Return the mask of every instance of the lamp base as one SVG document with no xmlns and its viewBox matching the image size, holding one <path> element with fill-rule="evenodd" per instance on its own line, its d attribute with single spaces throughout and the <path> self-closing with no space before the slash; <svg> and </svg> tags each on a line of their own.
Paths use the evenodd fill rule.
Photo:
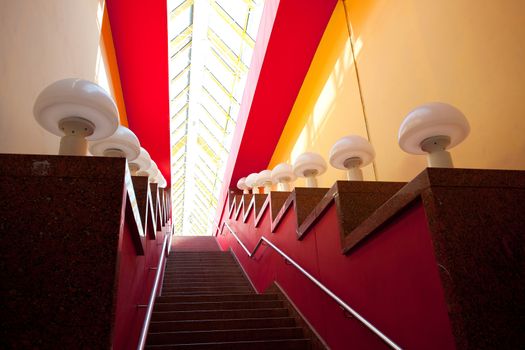
<svg viewBox="0 0 525 350">
<path fill-rule="evenodd" d="M 421 142 L 421 149 L 428 153 L 427 160 L 429 167 L 448 168 L 453 168 L 453 164 L 452 159 L 450 153 L 446 149 L 450 144 L 451 140 L 449 136 L 444 136 L 440 135 L 438 136 L 430 137 Z"/>
<path fill-rule="evenodd" d="M 59 128 L 64 132 L 64 136 L 61 138 L 59 151 L 59 155 L 87 156 L 87 142 L 86 137 L 93 134 L 95 127 L 92 123 L 85 119 L 78 117 L 65 118 L 59 122 Z"/>
</svg>

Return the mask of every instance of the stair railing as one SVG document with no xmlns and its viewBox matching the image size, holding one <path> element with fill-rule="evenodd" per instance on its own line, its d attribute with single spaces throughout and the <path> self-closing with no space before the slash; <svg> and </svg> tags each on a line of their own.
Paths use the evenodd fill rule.
<svg viewBox="0 0 525 350">
<path fill-rule="evenodd" d="M 145 345 L 151 319 L 151 317 L 154 305 L 163 270 L 162 266 L 163 266 L 165 259 L 167 248 L 167 244 L 168 240 L 171 242 L 172 231 L 168 231 L 164 238 L 161 254 L 158 265 L 156 269 L 156 273 L 154 282 L 152 290 L 150 296 L 145 317 L 143 325 L 141 331 L 139 341 L 137 346 L 137 350 L 143 350 Z"/>
<path fill-rule="evenodd" d="M 250 258 L 253 258 L 259 248 L 263 243 L 275 250 L 280 255 L 289 263 L 299 270 L 304 275 L 337 303 L 344 310 L 353 316 L 367 328 L 375 334 L 391 348 L 397 350 L 401 350 L 403 349 L 378 329 L 329 289 L 313 276 L 309 273 L 296 262 L 266 238 L 262 235 L 254 248 L 251 252 L 244 244 L 233 229 L 224 221 L 221 229 L 214 221 L 214 223 L 217 229 L 222 236 L 225 225 L 245 252 Z"/>
</svg>

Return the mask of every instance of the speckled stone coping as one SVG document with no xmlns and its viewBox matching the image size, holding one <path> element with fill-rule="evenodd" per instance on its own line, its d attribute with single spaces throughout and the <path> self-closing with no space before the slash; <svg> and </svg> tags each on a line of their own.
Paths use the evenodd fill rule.
<svg viewBox="0 0 525 350">
<path fill-rule="evenodd" d="M 254 197 L 254 202 L 255 208 L 254 206 L 255 211 L 255 215 L 256 217 L 259 215 L 268 196 L 268 194 L 255 194 Z"/>
<path fill-rule="evenodd" d="M 237 195 L 241 195 L 242 193 L 243 192 L 237 189 L 230 189 L 228 193 L 228 213 L 231 213 L 232 209 L 235 205 L 235 200 Z"/>
<path fill-rule="evenodd" d="M 125 159 L 116 158 L 36 155 L 0 155 L 0 270 L 2 310 L 0 314 L 0 338 L 6 348 L 72 349 L 77 348 L 101 349 L 111 347 L 111 332 L 114 315 L 115 282 L 118 261 L 117 257 L 123 210 L 123 200 L 126 194 L 125 183 Z"/>
<path fill-rule="evenodd" d="M 275 220 L 280 211 L 288 197 L 291 195 L 291 192 L 273 192 L 273 190 L 270 194 L 270 206 L 272 223 Z"/>
<path fill-rule="evenodd" d="M 242 212 L 241 218 L 245 219 L 244 218 L 246 212 L 248 211 L 251 200 L 252 200 L 253 194 L 242 194 L 241 196 L 240 194 L 240 199 L 237 206 L 235 214 L 235 219 L 237 219 L 241 213 Z"/>
<path fill-rule="evenodd" d="M 328 191 L 328 188 L 306 188 L 296 187 L 286 199 L 272 223 L 272 233 L 276 230 L 282 219 L 293 203 L 293 207 L 297 216 L 297 227 L 299 227 L 318 203 Z"/>
<path fill-rule="evenodd" d="M 407 183 L 401 182 L 382 182 L 360 181 L 337 181 L 318 203 L 315 207 L 308 215 L 298 229 L 298 235 L 302 238 L 308 231 L 321 217 L 331 204 L 335 203 L 339 222 L 341 237 L 341 244 L 343 248 L 346 236 L 351 232 L 402 187 Z"/>
<path fill-rule="evenodd" d="M 244 202 L 243 213 L 243 222 L 247 222 L 248 219 L 252 210 L 253 210 L 254 221 L 257 221 L 257 218 L 264 207 L 264 205 L 268 196 L 267 194 L 253 194 L 249 203 L 248 202 Z"/>
<path fill-rule="evenodd" d="M 255 227 L 258 227 L 260 223 L 264 213 L 270 206 L 271 195 L 269 194 L 264 194 L 259 200 L 259 207 L 256 211 L 256 214 L 254 224 Z"/>
<path fill-rule="evenodd" d="M 428 168 L 405 186 L 346 237 L 346 253 L 350 254 L 371 235 L 380 234 L 383 227 L 410 205 L 423 205 L 446 299 L 451 322 L 458 349 L 521 349 L 525 343 L 525 334 L 523 330 L 525 307 L 525 171 Z"/>
</svg>

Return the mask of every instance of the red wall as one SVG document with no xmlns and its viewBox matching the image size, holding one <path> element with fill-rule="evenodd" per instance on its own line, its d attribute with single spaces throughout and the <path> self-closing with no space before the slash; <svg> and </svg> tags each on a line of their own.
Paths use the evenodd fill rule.
<svg viewBox="0 0 525 350">
<path fill-rule="evenodd" d="M 426 219 L 421 203 L 415 203 L 382 228 L 368 240 L 345 256 L 341 254 L 340 234 L 335 205 L 332 205 L 301 242 L 296 239 L 296 215 L 292 205 L 274 233 L 270 232 L 270 214 L 268 208 L 262 216 L 258 229 L 254 227 L 253 212 L 246 223 L 242 223 L 242 214 L 237 221 L 232 219 L 230 225 L 249 249 L 253 249 L 261 235 L 265 236 L 392 340 L 405 349 L 455 349 L 445 302 L 432 247 Z M 254 257 L 250 259 L 225 227 L 222 235 L 216 236 L 223 251 L 231 248 L 259 293 L 263 291 L 275 280 L 318 333 L 332 349 L 379 349 L 388 348 L 382 341 L 355 319 L 346 317 L 340 307 L 294 267 L 288 264 L 270 247 L 262 246 Z"/>
<path fill-rule="evenodd" d="M 119 259 L 117 266 L 118 273 L 117 278 L 117 296 L 115 316 L 115 326 L 113 332 L 113 349 L 134 349 L 137 345 L 146 312 L 146 308 L 138 308 L 137 305 L 148 305 L 150 294 L 153 286 L 156 270 L 150 270 L 149 267 L 157 267 L 163 244 L 166 228 L 162 229 L 158 228 L 156 239 L 150 239 L 148 234 L 145 241 L 144 248 L 144 255 L 137 255 L 135 246 L 132 239 L 130 230 L 127 221 L 122 229 L 118 255 Z"/>
</svg>

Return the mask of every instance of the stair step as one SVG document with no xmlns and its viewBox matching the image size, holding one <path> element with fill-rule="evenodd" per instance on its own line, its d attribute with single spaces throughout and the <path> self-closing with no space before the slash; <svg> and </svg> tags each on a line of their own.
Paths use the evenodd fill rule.
<svg viewBox="0 0 525 350">
<path fill-rule="evenodd" d="M 278 300 L 279 296 L 276 294 L 257 294 L 253 293 L 251 294 L 236 294 L 204 295 L 191 295 L 171 296 L 167 296 L 163 295 L 156 298 L 156 303 L 191 302 L 233 301 L 263 300 Z"/>
<path fill-rule="evenodd" d="M 201 266 L 196 266 L 194 267 L 168 267 L 163 271 L 168 272 L 216 272 L 225 271 L 223 272 L 232 271 L 240 271 L 239 267 L 235 266 L 230 266 L 226 267 L 220 266 L 211 266 L 207 267 Z"/>
<path fill-rule="evenodd" d="M 249 292 L 252 288 L 247 284 L 243 285 L 228 285 L 206 286 L 198 286 L 194 287 L 189 285 L 187 286 L 179 286 L 173 287 L 163 288 L 163 292 L 169 293 L 172 292 L 196 292 L 203 291 L 201 292 L 228 291 L 242 291 Z"/>
<path fill-rule="evenodd" d="M 155 345 L 160 344 L 179 343 L 192 343 L 236 341 L 268 340 L 275 339 L 280 339 L 299 338 L 303 337 L 302 329 L 298 327 L 284 327 L 280 328 L 266 328 L 244 329 L 213 330 L 199 331 L 161 332 L 163 333 L 149 333 L 147 340 L 147 344 Z"/>
<path fill-rule="evenodd" d="M 238 277 L 233 277 L 229 278 L 221 279 L 222 278 L 214 279 L 203 279 L 195 281 L 184 279 L 165 279 L 163 285 L 168 285 L 172 286 L 177 285 L 193 285 L 194 283 L 198 286 L 204 283 L 213 284 L 231 284 L 229 283 L 235 284 L 239 282 L 244 282 L 250 284 L 246 279 Z"/>
<path fill-rule="evenodd" d="M 195 269 L 191 270 L 187 269 L 171 270 L 165 270 L 165 274 L 169 277 L 174 276 L 180 276 L 184 275 L 189 276 L 199 277 L 204 276 L 204 277 L 208 276 L 227 275 L 235 275 L 242 276 L 242 270 L 235 268 L 229 269 Z"/>
<path fill-rule="evenodd" d="M 170 264 L 176 265 L 179 264 L 203 264 L 224 263 L 235 263 L 236 261 L 235 259 L 230 256 L 226 257 L 218 258 L 187 258 L 171 259 L 167 261 L 168 266 Z"/>
<path fill-rule="evenodd" d="M 224 277 L 218 276 L 195 276 L 191 277 L 187 276 L 174 276 L 166 277 L 164 284 L 168 283 L 183 282 L 189 283 L 208 282 L 230 281 L 245 280 L 244 276 L 240 275 L 234 276 L 228 276 Z"/>
<path fill-rule="evenodd" d="M 164 286 L 187 285 L 194 285 L 198 286 L 206 284 L 210 285 L 223 284 L 239 284 L 243 283 L 245 284 L 249 283 L 246 280 L 239 277 L 234 278 L 222 279 L 206 279 L 198 280 L 200 279 L 195 280 L 181 279 L 165 280 L 163 284 Z"/>
<path fill-rule="evenodd" d="M 175 252 L 171 254 L 170 254 L 169 258 L 172 259 L 183 258 L 189 258 L 208 257 L 223 257 L 227 256 L 230 257 L 232 256 L 230 252 L 216 252 L 208 251 L 206 252 Z"/>
<path fill-rule="evenodd" d="M 182 287 L 180 288 L 189 287 L 205 287 L 209 286 L 211 287 L 232 286 L 243 285 L 248 285 L 248 281 L 241 279 L 234 280 L 222 280 L 212 281 L 190 282 L 177 281 L 169 282 L 163 282 L 163 288 L 171 288 Z"/>
<path fill-rule="evenodd" d="M 163 332 L 209 330 L 234 329 L 257 328 L 266 328 L 291 327 L 295 325 L 295 319 L 291 317 L 274 317 L 272 318 L 255 318 L 233 319 L 222 319 L 200 320 L 178 321 L 151 322 L 149 329 L 153 333 Z"/>
<path fill-rule="evenodd" d="M 174 272 L 165 272 L 165 278 L 174 278 L 179 277 L 184 278 L 208 278 L 213 277 L 217 278 L 226 277 L 245 277 L 240 270 L 235 270 L 231 271 L 216 273 L 206 273 L 186 272 L 182 271 Z"/>
<path fill-rule="evenodd" d="M 167 261 L 167 264 L 171 264 L 175 265 L 182 264 L 212 264 L 216 263 L 221 264 L 231 264 L 236 262 L 236 260 L 229 256 L 230 257 L 218 258 L 213 258 L 209 259 L 197 258 L 196 259 L 188 258 L 172 259 Z"/>
<path fill-rule="evenodd" d="M 166 269 L 172 270 L 183 269 L 213 269 L 222 268 L 227 269 L 232 268 L 237 269 L 238 267 L 235 263 L 231 262 L 232 263 L 228 262 L 228 263 L 205 264 L 178 264 L 180 263 L 174 264 L 166 264 Z"/>
<path fill-rule="evenodd" d="M 166 264 L 171 266 L 171 265 L 175 266 L 182 265 L 203 265 L 224 264 L 232 264 L 237 262 L 232 258 L 226 258 L 224 259 L 182 259 L 167 261 Z"/>
<path fill-rule="evenodd" d="M 184 344 L 152 345 L 146 346 L 146 349 L 157 350 L 205 350 L 209 349 L 216 350 L 265 350 L 269 349 L 276 350 L 305 350 L 311 348 L 309 347 L 310 341 L 307 339 L 283 339 L 281 340 L 273 340 L 251 341 L 227 342 L 204 343 Z"/>
<path fill-rule="evenodd" d="M 269 309 L 249 309 L 227 310 L 209 310 L 187 311 L 167 311 L 163 312 L 157 311 L 152 313 L 152 321 L 167 321 L 190 320 L 222 319 L 251 318 L 280 317 L 285 317 L 289 316 L 287 309 L 281 308 L 271 308 Z"/>
<path fill-rule="evenodd" d="M 165 303 L 160 303 L 155 306 L 155 311 L 179 311 L 202 310 L 222 310 L 227 309 L 231 310 L 236 309 L 245 309 L 252 308 L 250 309 L 267 308 L 279 308 L 283 306 L 281 300 L 265 300 L 257 301 L 251 300 L 253 301 L 229 301 L 207 302 L 187 302 Z"/>
</svg>

